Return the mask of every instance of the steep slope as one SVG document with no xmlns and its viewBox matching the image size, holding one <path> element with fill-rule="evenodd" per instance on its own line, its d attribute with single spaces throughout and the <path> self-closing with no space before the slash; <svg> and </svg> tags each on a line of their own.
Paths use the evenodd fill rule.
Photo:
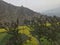
<svg viewBox="0 0 60 45">
<path fill-rule="evenodd" d="M 30 19 L 29 20 L 33 18 L 34 17 L 38 17 L 36 16 L 37 14 L 39 18 L 40 14 L 33 11 L 25 7 L 21 6 L 22 7 L 17 7 L 13 5 L 7 3 L 1 0 L 0 3 L 0 22 L 5 22 L 3 23 L 7 22 L 11 23 L 11 21 L 16 21 L 17 18 L 19 18 L 20 24 L 22 23 L 23 25 L 23 21 L 26 19 Z"/>
</svg>

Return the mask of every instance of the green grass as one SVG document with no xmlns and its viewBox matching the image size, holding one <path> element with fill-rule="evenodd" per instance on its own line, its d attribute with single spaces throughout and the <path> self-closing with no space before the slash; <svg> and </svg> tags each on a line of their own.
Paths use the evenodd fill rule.
<svg viewBox="0 0 60 45">
<path fill-rule="evenodd" d="M 3 43 L 4 38 L 7 36 L 7 33 L 0 33 L 0 45 L 4 44 Z"/>
<path fill-rule="evenodd" d="M 3 38 L 8 34 L 6 33 L 0 33 L 0 43 L 2 39 L 3 41 Z"/>
<path fill-rule="evenodd" d="M 7 40 L 12 36 L 6 33 L 0 33 L 0 45 L 5 45 L 7 41 Z"/>
</svg>

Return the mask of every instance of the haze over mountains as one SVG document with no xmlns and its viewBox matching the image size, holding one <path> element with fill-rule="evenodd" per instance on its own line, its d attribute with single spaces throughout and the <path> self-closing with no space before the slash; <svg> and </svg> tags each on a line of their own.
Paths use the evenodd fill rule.
<svg viewBox="0 0 60 45">
<path fill-rule="evenodd" d="M 43 12 L 42 13 L 46 15 L 53 16 L 55 15 L 60 17 L 60 7 L 58 7 L 53 9 L 47 10 Z"/>
</svg>

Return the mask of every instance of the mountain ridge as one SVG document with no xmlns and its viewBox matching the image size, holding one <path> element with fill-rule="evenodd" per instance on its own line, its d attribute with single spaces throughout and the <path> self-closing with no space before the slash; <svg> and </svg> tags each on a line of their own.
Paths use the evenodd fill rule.
<svg viewBox="0 0 60 45">
<path fill-rule="evenodd" d="M 3 23 L 7 22 L 11 23 L 11 21 L 17 22 L 16 21 L 18 17 L 19 19 L 20 24 L 23 24 L 23 21 L 26 19 L 30 20 L 35 17 L 39 17 L 41 14 L 35 12 L 30 9 L 27 8 L 22 6 L 20 7 L 9 4 L 1 0 L 0 3 L 0 19 L 1 21 L 0 22 L 5 22 Z"/>
<path fill-rule="evenodd" d="M 52 16 L 55 16 L 53 15 L 58 16 L 60 17 L 60 7 L 58 7 L 53 9 L 52 9 L 44 11 L 44 12 L 41 13 L 44 14 Z"/>
</svg>

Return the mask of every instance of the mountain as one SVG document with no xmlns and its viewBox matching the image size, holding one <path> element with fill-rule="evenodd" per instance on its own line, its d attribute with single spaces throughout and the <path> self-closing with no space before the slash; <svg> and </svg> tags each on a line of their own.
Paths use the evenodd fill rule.
<svg viewBox="0 0 60 45">
<path fill-rule="evenodd" d="M 0 23 L 3 22 L 1 23 L 6 23 L 7 22 L 11 23 L 11 21 L 15 22 L 17 19 L 18 17 L 19 19 L 19 23 L 22 24 L 24 23 L 22 22 L 26 19 L 30 20 L 35 17 L 39 17 L 41 14 L 35 12 L 30 9 L 27 8 L 22 6 L 18 7 L 19 6 L 15 6 L 11 4 L 5 2 L 1 0 L 0 1 Z"/>
<path fill-rule="evenodd" d="M 42 13 L 50 16 L 54 16 L 55 15 L 60 17 L 60 7 L 57 8 L 45 11 Z"/>
<path fill-rule="evenodd" d="M 60 22 L 60 17 L 55 17 L 48 16 L 44 14 L 44 15 L 40 13 L 34 11 L 28 8 L 22 6 L 18 7 L 20 6 L 15 6 L 11 4 L 5 2 L 1 0 L 0 1 L 0 26 L 2 24 L 6 24 L 7 23 L 11 24 L 11 22 L 16 22 L 18 17 L 19 21 L 19 25 L 24 25 L 24 21 L 27 20 L 34 20 L 36 23 L 38 18 L 38 20 L 41 20 L 39 21 L 43 23 L 47 21 L 50 22 L 54 21 L 55 22 L 54 18 L 55 19 L 56 18 L 58 22 L 58 19 Z M 49 15 L 49 14 L 48 13 L 48 15 Z"/>
</svg>

